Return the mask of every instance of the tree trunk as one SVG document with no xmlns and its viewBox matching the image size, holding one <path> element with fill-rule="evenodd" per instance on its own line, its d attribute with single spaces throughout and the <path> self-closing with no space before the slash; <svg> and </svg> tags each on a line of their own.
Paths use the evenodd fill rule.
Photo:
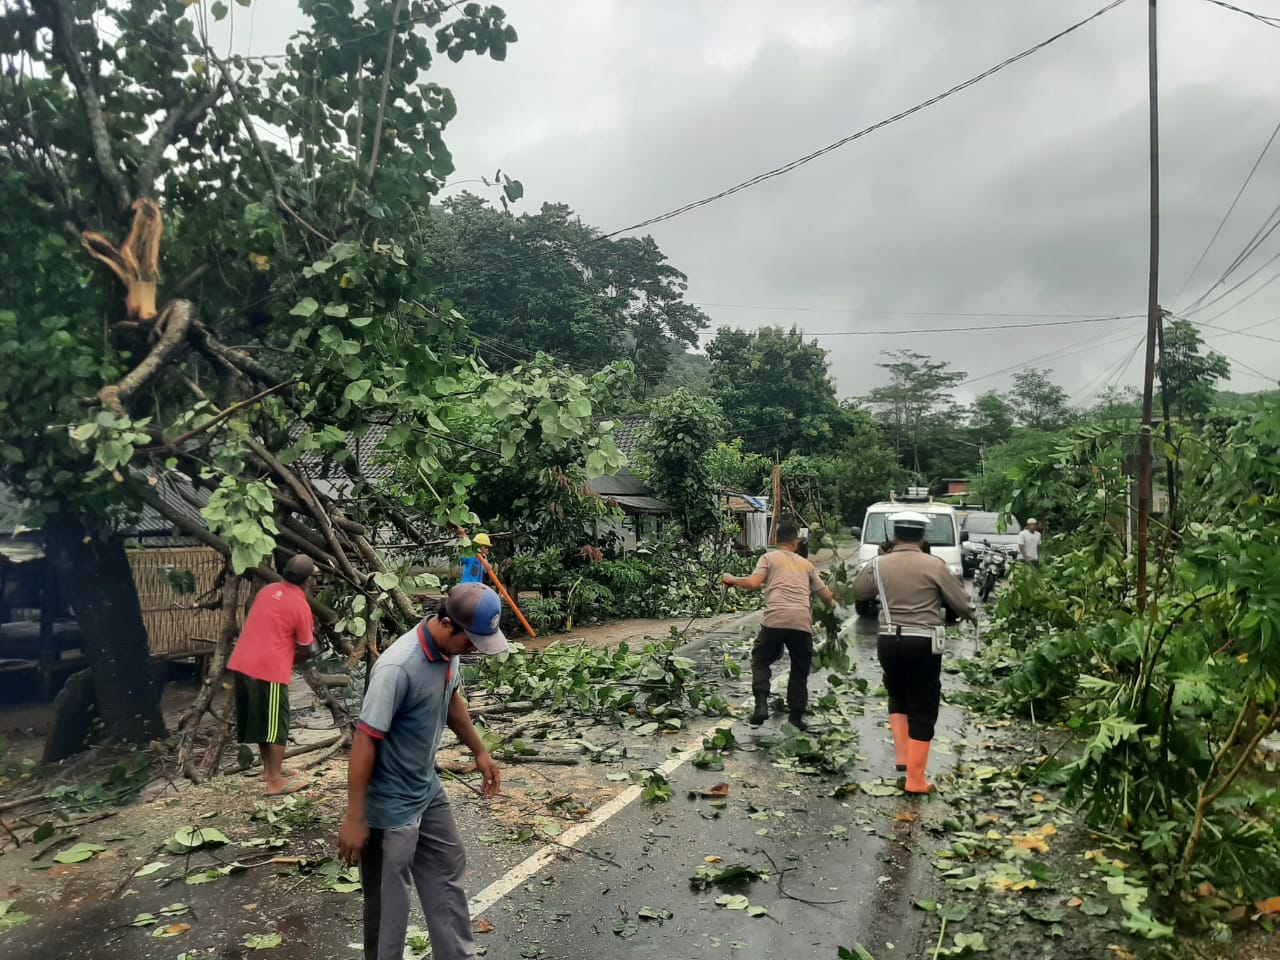
<svg viewBox="0 0 1280 960">
<path fill-rule="evenodd" d="M 99 713 L 108 734 L 114 739 L 131 743 L 144 743 L 167 736 L 159 704 L 159 690 L 150 673 L 148 641 L 136 588 L 120 536 L 98 537 L 76 515 L 62 513 L 49 517 L 46 527 L 48 558 L 57 571 L 61 587 L 75 610 L 92 676 Z"/>
</svg>

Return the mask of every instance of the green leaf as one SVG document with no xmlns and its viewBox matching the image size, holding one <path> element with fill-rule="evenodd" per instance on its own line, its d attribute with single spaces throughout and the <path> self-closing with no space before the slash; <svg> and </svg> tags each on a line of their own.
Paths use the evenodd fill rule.
<svg viewBox="0 0 1280 960">
<path fill-rule="evenodd" d="M 210 11 L 215 21 L 221 21 L 227 17 L 229 9 L 225 3 L 220 0 L 215 0 L 210 7 Z"/>
<path fill-rule="evenodd" d="M 243 946 L 252 950 L 266 950 L 280 947 L 285 942 L 282 934 L 246 934 L 242 942 Z"/>
<path fill-rule="evenodd" d="M 137 870 L 133 876 L 139 878 L 149 876 L 167 867 L 168 863 L 161 861 L 155 861 L 145 865 Z"/>
<path fill-rule="evenodd" d="M 361 317 L 352 318 L 348 321 L 351 326 L 359 329 L 368 326 L 373 320 L 373 318 L 369 316 L 363 316 Z"/>
<path fill-rule="evenodd" d="M 326 316 L 338 318 L 342 318 L 348 315 L 349 309 L 346 304 L 335 304 L 331 303 L 324 306 L 323 311 Z"/>
<path fill-rule="evenodd" d="M 765 906 L 753 905 L 747 908 L 746 912 L 748 916 L 756 918 L 768 915 L 768 910 Z"/>
<path fill-rule="evenodd" d="M 78 843 L 67 850 L 60 853 L 53 858 L 55 862 L 62 864 L 71 864 L 80 863 L 91 859 L 98 853 L 103 852 L 106 848 L 100 845 L 88 843 Z"/>
<path fill-rule="evenodd" d="M 353 402 L 358 402 L 363 399 L 370 389 L 372 385 L 370 380 L 366 379 L 362 379 L 349 383 L 343 393 L 344 399 Z"/>
<path fill-rule="evenodd" d="M 71 433 L 72 440 L 83 443 L 91 439 L 98 433 L 99 425 L 95 422 L 87 422 L 76 427 Z"/>
<path fill-rule="evenodd" d="M 399 576 L 391 572 L 379 572 L 374 575 L 373 580 L 376 586 L 381 590 L 388 592 L 400 586 L 400 580 Z"/>
<path fill-rule="evenodd" d="M 313 298 L 308 296 L 299 301 L 291 310 L 289 315 L 308 318 L 314 315 L 319 308 L 319 303 Z"/>
<path fill-rule="evenodd" d="M 725 894 L 716 898 L 715 904 L 729 910 L 746 910 L 750 904 L 748 898 L 743 895 Z"/>
</svg>

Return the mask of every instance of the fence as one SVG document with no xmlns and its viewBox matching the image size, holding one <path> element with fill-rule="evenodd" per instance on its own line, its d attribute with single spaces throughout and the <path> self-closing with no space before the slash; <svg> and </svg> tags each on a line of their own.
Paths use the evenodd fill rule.
<svg viewBox="0 0 1280 960">
<path fill-rule="evenodd" d="M 223 558 L 215 549 L 204 547 L 159 547 L 129 552 L 129 560 L 137 590 L 152 656 L 176 657 L 211 653 L 221 625 L 222 613 L 217 609 L 196 609 L 194 604 L 211 590 L 223 566 Z M 180 592 L 172 581 L 174 575 L 186 581 L 183 588 L 194 586 L 194 592 Z"/>
</svg>

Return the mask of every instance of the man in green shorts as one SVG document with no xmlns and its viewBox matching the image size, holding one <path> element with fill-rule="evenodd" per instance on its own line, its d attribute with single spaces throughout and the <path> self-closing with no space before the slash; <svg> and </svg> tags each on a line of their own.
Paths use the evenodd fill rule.
<svg viewBox="0 0 1280 960">
<path fill-rule="evenodd" d="M 289 724 L 288 690 L 295 664 L 311 658 L 315 653 L 313 620 L 306 591 L 316 572 L 316 564 L 306 555 L 296 555 L 287 562 L 283 571 L 283 581 L 263 587 L 255 598 L 228 665 L 234 677 L 238 740 L 242 743 L 257 743 L 262 760 L 267 795 L 278 795 L 295 792 L 303 784 L 287 780 L 283 767 Z"/>
</svg>

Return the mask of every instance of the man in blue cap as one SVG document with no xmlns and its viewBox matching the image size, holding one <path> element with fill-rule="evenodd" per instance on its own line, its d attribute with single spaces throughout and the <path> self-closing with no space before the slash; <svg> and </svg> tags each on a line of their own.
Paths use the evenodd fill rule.
<svg viewBox="0 0 1280 960">
<path fill-rule="evenodd" d="M 470 960 L 477 955 L 463 880 L 466 867 L 465 850 L 435 766 L 436 749 L 446 724 L 472 752 L 483 779 L 482 795 L 490 799 L 500 791 L 500 772 L 472 723 L 460 690 L 459 655 L 470 653 L 500 654 L 509 648 L 500 627 L 501 601 L 492 589 L 480 583 L 466 583 L 451 589 L 440 612 L 429 617 L 382 652 L 371 672 L 350 756 L 347 811 L 338 836 L 340 854 L 348 864 L 359 863 L 364 900 L 364 955 L 367 960 L 402 960 L 407 931 L 411 886 L 416 888 L 426 919 L 435 960 Z"/>
</svg>

